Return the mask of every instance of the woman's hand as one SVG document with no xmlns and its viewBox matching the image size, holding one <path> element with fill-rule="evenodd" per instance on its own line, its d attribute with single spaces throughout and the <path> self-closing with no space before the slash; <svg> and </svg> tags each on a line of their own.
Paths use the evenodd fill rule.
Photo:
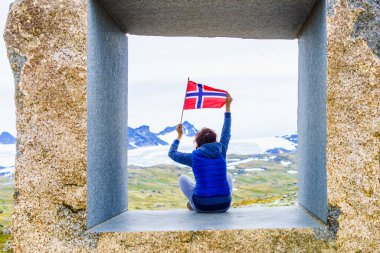
<svg viewBox="0 0 380 253">
<path fill-rule="evenodd" d="M 182 124 L 178 124 L 176 130 L 178 135 L 177 139 L 180 140 L 182 137 L 183 133 Z"/>
<path fill-rule="evenodd" d="M 233 100 L 233 99 L 229 93 L 227 93 L 226 102 L 226 112 L 230 112 L 230 107 Z"/>
</svg>

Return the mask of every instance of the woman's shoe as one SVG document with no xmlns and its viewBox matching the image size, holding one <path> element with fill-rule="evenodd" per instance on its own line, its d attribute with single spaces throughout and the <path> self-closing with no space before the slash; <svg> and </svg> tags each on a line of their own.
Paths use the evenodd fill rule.
<svg viewBox="0 0 380 253">
<path fill-rule="evenodd" d="M 187 202 L 187 207 L 190 211 L 194 211 L 194 210 L 191 205 L 190 202 Z"/>
</svg>

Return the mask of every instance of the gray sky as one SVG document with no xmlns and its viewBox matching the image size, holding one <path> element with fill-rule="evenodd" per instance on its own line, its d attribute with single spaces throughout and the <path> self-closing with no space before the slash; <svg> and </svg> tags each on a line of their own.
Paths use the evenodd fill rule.
<svg viewBox="0 0 380 253">
<path fill-rule="evenodd" d="M 13 77 L 7 57 L 6 53 L 5 44 L 3 38 L 3 34 L 6 21 L 7 17 L 7 13 L 9 8 L 9 4 L 14 1 L 6 0 L 1 0 L 0 3 L 0 67 L 0 132 L 5 131 L 11 132 L 12 134 L 16 134 L 15 125 L 15 117 L 14 92 L 14 84 Z"/>
<path fill-rule="evenodd" d="M 157 132 L 168 126 L 177 124 L 180 118 L 181 110 L 188 75 L 191 80 L 229 91 L 234 99 L 232 107 L 233 117 L 233 135 L 238 138 L 244 138 L 279 135 L 296 132 L 297 90 L 297 63 L 298 53 L 296 40 L 289 41 L 283 40 L 249 40 L 226 38 L 174 38 L 135 36 L 129 36 L 129 125 L 135 127 L 145 124 L 150 125 L 152 130 Z M 15 135 L 14 81 L 7 58 L 4 41 L 0 38 L 0 131 L 8 131 Z M 206 125 L 220 131 L 223 118 L 223 109 L 207 109 L 203 110 L 187 110 L 184 114 L 184 119 L 189 121 L 199 128 Z M 10 0 L 0 0 L 0 33 L 3 34 Z"/>
<path fill-rule="evenodd" d="M 249 40 L 230 38 L 176 38 L 133 36 L 129 35 L 129 125 L 135 127 L 144 124 L 150 125 L 153 131 L 158 131 L 169 125 L 176 125 L 180 118 L 187 78 L 189 76 L 191 80 L 229 91 L 234 99 L 232 107 L 233 117 L 233 135 L 238 138 L 269 136 L 292 133 L 296 131 L 297 111 L 297 64 L 298 52 L 296 40 Z M 199 128 L 203 126 L 211 127 L 217 130 L 221 129 L 224 109 L 205 109 L 201 110 L 185 110 L 184 119 L 189 121 Z"/>
</svg>

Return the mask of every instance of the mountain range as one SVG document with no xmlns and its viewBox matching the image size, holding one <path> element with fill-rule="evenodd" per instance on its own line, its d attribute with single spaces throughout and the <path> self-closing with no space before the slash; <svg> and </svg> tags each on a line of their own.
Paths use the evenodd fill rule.
<svg viewBox="0 0 380 253">
<path fill-rule="evenodd" d="M 184 121 L 182 125 L 184 135 L 190 137 L 194 137 L 198 131 L 192 124 L 187 121 Z M 158 135 L 165 135 L 173 132 L 176 131 L 176 127 L 178 126 L 173 126 L 171 127 L 167 127 L 162 131 L 157 134 Z"/>
<path fill-rule="evenodd" d="M 296 134 L 291 134 L 293 135 L 288 135 L 280 136 L 283 138 L 295 144 L 298 144 L 298 135 Z"/>
<path fill-rule="evenodd" d="M 167 127 L 161 131 L 155 133 L 151 131 L 149 126 L 145 125 L 136 128 L 128 127 L 128 147 L 132 151 L 128 153 L 128 163 L 140 166 L 147 167 L 159 164 L 167 164 L 171 162 L 167 155 L 168 149 L 167 145 L 173 141 L 177 137 L 176 126 Z M 263 155 L 268 154 L 274 157 L 279 157 L 284 153 L 294 153 L 297 149 L 298 138 L 297 134 L 288 135 L 237 140 L 232 140 L 229 150 L 229 154 L 242 155 L 253 155 L 258 154 Z M 5 177 L 13 177 L 16 148 L 14 144 L 17 140 L 9 133 L 3 131 L 0 135 L 0 176 Z M 194 148 L 194 137 L 198 131 L 191 123 L 184 121 L 183 126 L 184 135 L 181 141 L 181 148 L 182 152 L 191 152 Z M 149 159 L 144 159 L 144 157 L 149 157 Z"/>
<path fill-rule="evenodd" d="M 128 127 L 128 148 L 133 149 L 141 147 L 155 146 L 164 145 L 168 145 L 167 141 L 160 139 L 167 137 L 172 134 L 176 132 L 176 126 L 171 126 L 167 127 L 158 133 L 154 133 L 150 131 L 150 127 L 146 125 L 141 126 L 136 128 Z M 185 138 L 186 137 L 194 137 L 198 131 L 192 124 L 186 121 L 182 125 Z M 4 131 L 0 135 L 0 144 L 15 144 L 16 138 L 9 133 Z"/>
<path fill-rule="evenodd" d="M 128 149 L 135 149 L 143 147 L 160 146 L 167 145 L 176 138 L 176 126 L 169 126 L 157 133 L 150 132 L 150 127 L 146 125 L 141 126 L 136 128 L 128 127 Z M 186 121 L 182 125 L 183 127 L 184 139 L 191 140 L 190 143 L 198 131 L 193 124 Z M 7 132 L 2 132 L 0 135 L 0 144 L 13 144 L 16 142 L 16 138 Z M 298 140 L 298 134 L 294 134 L 290 135 L 287 135 L 275 137 L 277 138 L 289 141 L 292 145 L 292 149 L 297 148 Z M 292 150 L 279 146 L 272 146 L 272 148 L 266 150 L 265 152 L 271 154 L 277 154 L 290 152 Z"/>
<path fill-rule="evenodd" d="M 163 130 L 158 133 L 151 132 L 149 126 L 145 125 L 136 128 L 128 127 L 128 148 L 131 149 L 136 149 L 136 148 L 152 146 L 168 145 L 168 142 L 171 138 L 176 131 L 176 126 L 171 126 L 167 127 Z M 185 137 L 194 137 L 198 131 L 192 124 L 185 120 L 182 125 L 183 132 Z"/>
<path fill-rule="evenodd" d="M 16 142 L 16 138 L 9 133 L 7 132 L 2 132 L 0 135 L 0 144 L 14 144 Z"/>
</svg>

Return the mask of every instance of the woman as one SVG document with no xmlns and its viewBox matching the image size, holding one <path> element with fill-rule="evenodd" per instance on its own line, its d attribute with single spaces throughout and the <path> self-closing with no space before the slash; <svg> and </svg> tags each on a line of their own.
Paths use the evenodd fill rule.
<svg viewBox="0 0 380 253">
<path fill-rule="evenodd" d="M 229 93 L 227 94 L 226 103 L 226 110 L 224 118 L 224 122 L 220 142 L 215 141 L 217 136 L 215 132 L 208 128 L 204 128 L 195 136 L 196 148 L 192 153 L 183 153 L 177 151 L 183 133 L 181 123 L 177 127 L 178 136 L 171 146 L 168 154 L 171 159 L 179 163 L 192 167 L 196 183 L 194 183 L 190 177 L 182 174 L 179 178 L 179 184 L 182 191 L 188 200 L 187 206 L 190 210 L 194 210 L 198 212 L 223 212 L 228 210 L 230 206 L 232 197 L 232 189 L 233 179 L 231 174 L 227 173 L 226 158 L 226 154 L 230 138 L 231 118 L 230 106 L 233 100 Z"/>
</svg>

